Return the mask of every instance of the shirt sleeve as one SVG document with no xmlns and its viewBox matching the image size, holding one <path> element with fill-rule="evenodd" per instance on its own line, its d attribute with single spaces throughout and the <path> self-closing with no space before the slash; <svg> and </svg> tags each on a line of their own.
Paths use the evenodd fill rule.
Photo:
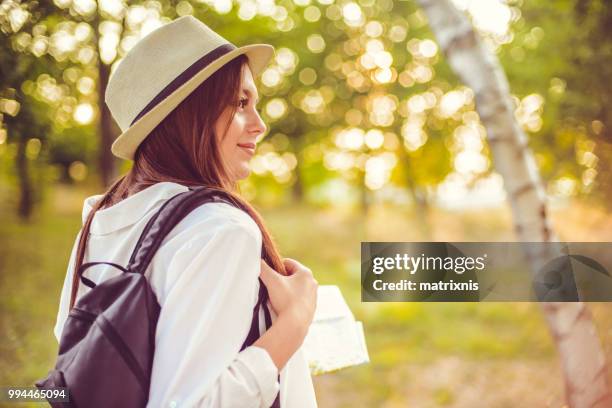
<svg viewBox="0 0 612 408">
<path fill-rule="evenodd" d="M 156 344 L 148 406 L 246 407 L 270 407 L 279 389 L 277 369 L 266 349 L 253 346 L 240 350 L 250 328 L 253 309 L 256 299 L 260 269 L 261 235 L 250 226 L 231 220 L 213 228 L 209 225 L 196 229 L 204 232 L 197 233 L 175 252 L 168 272 L 167 287 L 157 327 Z"/>
<path fill-rule="evenodd" d="M 56 322 L 54 328 L 54 334 L 59 344 L 64 324 L 68 315 L 70 298 L 72 289 L 73 275 L 74 271 L 73 271 L 78 244 L 82 230 L 77 235 L 71 253 L 69 260 L 66 274 L 61 292 Z"/>
</svg>

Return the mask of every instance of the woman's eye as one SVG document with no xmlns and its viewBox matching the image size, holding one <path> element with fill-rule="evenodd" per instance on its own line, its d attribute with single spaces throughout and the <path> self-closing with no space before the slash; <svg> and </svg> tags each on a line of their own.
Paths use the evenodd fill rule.
<svg viewBox="0 0 612 408">
<path fill-rule="evenodd" d="M 239 106 L 240 108 L 244 108 L 246 107 L 248 103 L 248 99 L 244 98 L 241 98 L 239 102 Z"/>
</svg>

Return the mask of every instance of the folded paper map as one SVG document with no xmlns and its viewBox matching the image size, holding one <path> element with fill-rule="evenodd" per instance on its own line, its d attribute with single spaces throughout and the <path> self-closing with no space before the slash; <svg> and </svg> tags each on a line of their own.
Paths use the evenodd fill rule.
<svg viewBox="0 0 612 408">
<path fill-rule="evenodd" d="M 338 287 L 333 285 L 323 285 L 318 287 L 316 312 L 302 347 L 310 368 L 311 374 L 316 375 L 338 370 L 347 367 L 369 362 L 362 322 L 357 322 L 345 301 Z"/>
</svg>

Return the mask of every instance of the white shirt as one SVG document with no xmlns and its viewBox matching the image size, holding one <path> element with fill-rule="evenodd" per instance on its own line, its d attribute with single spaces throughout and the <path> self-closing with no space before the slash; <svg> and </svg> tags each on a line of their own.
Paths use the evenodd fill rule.
<svg viewBox="0 0 612 408">
<path fill-rule="evenodd" d="M 282 408 L 317 407 L 308 365 L 300 348 L 280 372 L 280 386 L 277 380 L 278 371 L 267 351 L 262 348 L 251 346 L 239 351 L 251 325 L 252 313 L 258 294 L 262 237 L 257 224 L 245 213 L 225 203 L 209 203 L 198 208 L 185 217 L 166 237 L 145 273 L 161 307 L 155 338 L 155 350 L 151 379 L 148 407 L 270 407 L 280 387 Z M 164 181 L 145 189 L 110 207 L 97 212 L 92 222 L 84 262 L 103 261 L 126 265 L 137 240 L 149 219 L 167 199 L 188 189 L 179 184 Z M 61 296 L 56 326 L 54 332 L 59 341 L 69 305 L 74 261 L 78 235 L 71 255 Z M 85 270 L 85 275 L 97 284 L 122 272 L 109 266 L 99 265 Z M 85 199 L 82 217 L 84 222 L 92 207 L 102 196 L 96 195 Z M 77 298 L 90 289 L 80 282 Z"/>
</svg>

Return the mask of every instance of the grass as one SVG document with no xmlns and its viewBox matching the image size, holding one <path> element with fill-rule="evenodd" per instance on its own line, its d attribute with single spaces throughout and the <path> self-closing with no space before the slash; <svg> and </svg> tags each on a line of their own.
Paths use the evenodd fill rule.
<svg viewBox="0 0 612 408">
<path fill-rule="evenodd" d="M 484 406 L 503 407 L 520 400 L 527 406 L 560 406 L 563 395 L 560 373 L 554 348 L 537 305 L 525 303 L 360 303 L 360 240 L 425 240 L 411 210 L 373 207 L 366 216 L 346 210 L 313 208 L 301 205 L 262 209 L 262 213 L 285 256 L 296 258 L 311 267 L 320 283 L 339 285 L 357 319 L 363 323 L 372 363 L 313 378 L 320 407 L 378 406 L 451 407 Z M 44 376 L 54 361 L 57 345 L 52 331 L 56 316 L 58 299 L 72 245 L 79 228 L 82 199 L 91 191 L 57 186 L 52 189 L 40 211 L 30 223 L 19 223 L 6 203 L 0 206 L 0 372 L 0 386 L 29 386 L 35 380 Z M 512 233 L 507 208 L 480 214 L 461 214 L 432 210 L 427 220 L 431 235 L 437 240 L 511 240 Z M 596 321 L 607 355 L 612 357 L 612 327 L 610 308 L 604 304 L 594 306 Z M 572 215 L 564 218 L 577 222 L 586 218 Z M 590 215 L 593 225 L 602 224 L 602 219 Z M 553 379 L 534 387 L 543 378 Z M 485 395 L 482 400 L 473 395 Z"/>
<path fill-rule="evenodd" d="M 58 214 L 45 212 L 37 217 L 32 223 L 26 224 L 18 223 L 3 207 L 0 217 L 3 221 L 0 225 L 0 339 L 0 383 L 4 386 L 14 385 L 27 386 L 32 385 L 33 381 L 46 375 L 57 350 L 57 343 L 52 333 L 58 306 L 58 300 L 72 244 L 79 227 L 79 220 L 72 214 Z"/>
</svg>

